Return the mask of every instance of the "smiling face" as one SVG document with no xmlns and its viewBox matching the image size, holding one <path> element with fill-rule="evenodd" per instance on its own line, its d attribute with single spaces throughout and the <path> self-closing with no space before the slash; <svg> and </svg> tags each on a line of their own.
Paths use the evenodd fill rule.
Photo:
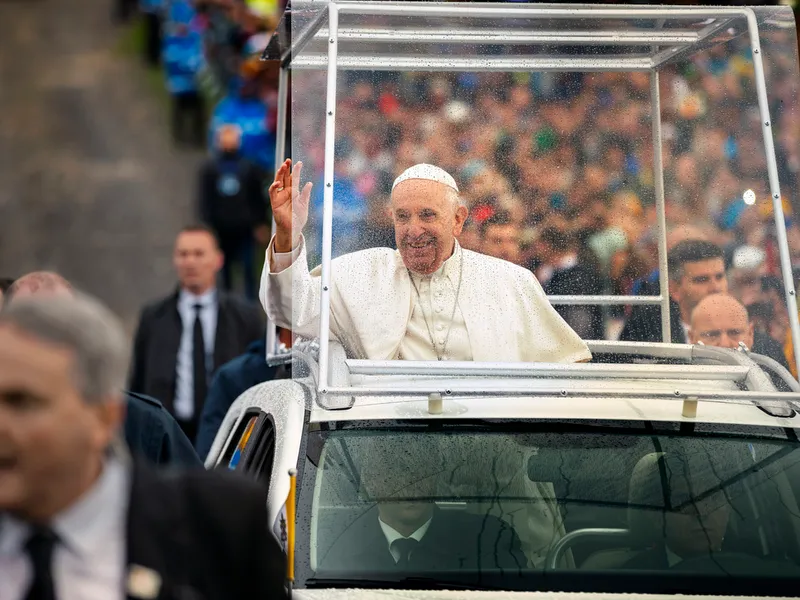
<svg viewBox="0 0 800 600">
<path fill-rule="evenodd" d="M 453 252 L 455 239 L 460 234 L 468 213 L 466 207 L 459 205 L 456 191 L 441 183 L 428 180 L 410 179 L 399 183 L 392 193 L 392 214 L 395 230 L 396 243 L 404 263 L 408 269 L 418 274 L 427 275 L 434 273 Z"/>
</svg>

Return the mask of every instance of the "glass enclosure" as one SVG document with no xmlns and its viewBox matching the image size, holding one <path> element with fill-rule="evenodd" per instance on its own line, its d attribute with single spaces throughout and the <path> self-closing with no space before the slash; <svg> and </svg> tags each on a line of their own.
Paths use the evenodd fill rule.
<svg viewBox="0 0 800 600">
<path fill-rule="evenodd" d="M 800 229 L 796 220 L 798 171 L 797 40 L 789 7 L 730 8 L 608 7 L 435 3 L 293 2 L 291 13 L 291 159 L 304 164 L 301 180 L 312 183 L 307 223 L 294 219 L 304 238 L 302 259 L 311 273 L 297 267 L 278 288 L 296 334 L 315 339 L 322 327 L 350 358 L 377 360 L 442 360 L 550 362 L 587 360 L 579 340 L 666 341 L 735 347 L 741 342 L 797 371 L 791 332 L 797 323 L 793 276 L 800 264 Z M 729 292 L 746 310 L 744 325 L 692 324 L 692 312 L 707 295 Z M 419 162 L 436 166 L 451 176 L 456 187 L 414 177 L 393 187 L 396 177 Z M 667 256 L 678 248 L 696 259 L 669 273 Z M 553 318 L 540 303 L 544 293 L 558 312 Z M 325 360 L 321 361 L 321 387 L 330 385 Z M 326 200 L 330 204 L 329 244 L 324 227 Z"/>
</svg>

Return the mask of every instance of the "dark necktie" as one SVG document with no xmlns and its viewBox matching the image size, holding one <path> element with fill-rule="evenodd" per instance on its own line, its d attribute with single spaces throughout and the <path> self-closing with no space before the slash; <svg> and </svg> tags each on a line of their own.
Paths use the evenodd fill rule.
<svg viewBox="0 0 800 600">
<path fill-rule="evenodd" d="M 32 534 L 28 540 L 25 547 L 33 568 L 33 578 L 25 600 L 56 600 L 52 570 L 52 560 L 54 547 L 57 543 L 57 536 L 50 528 L 38 528 L 33 530 Z"/>
<path fill-rule="evenodd" d="M 193 335 L 193 372 L 194 394 L 194 404 L 193 421 L 199 420 L 201 410 L 206 396 L 207 388 L 207 377 L 205 345 L 201 317 L 202 304 L 194 304 L 195 316 Z"/>
<path fill-rule="evenodd" d="M 419 543 L 418 541 L 412 538 L 400 538 L 391 543 L 391 548 L 399 554 L 399 559 L 396 565 L 400 568 L 408 568 L 411 554 L 415 550 Z"/>
</svg>

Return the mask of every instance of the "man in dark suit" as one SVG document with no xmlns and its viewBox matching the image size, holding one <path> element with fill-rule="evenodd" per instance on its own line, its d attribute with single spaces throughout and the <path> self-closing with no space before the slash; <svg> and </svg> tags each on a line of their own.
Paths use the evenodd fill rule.
<svg viewBox="0 0 800 600">
<path fill-rule="evenodd" d="M 701 473 L 706 477 L 718 476 L 707 465 L 702 456 L 688 458 L 668 453 L 645 465 L 639 472 L 638 479 L 632 493 L 640 506 L 664 507 L 660 510 L 638 509 L 637 523 L 646 524 L 652 538 L 652 545 L 628 561 L 622 568 L 648 570 L 660 570 L 674 567 L 686 560 L 713 556 L 721 551 L 728 526 L 731 508 L 724 490 L 700 495 Z"/>
<path fill-rule="evenodd" d="M 465 570 L 469 571 L 503 569 L 508 572 L 517 572 L 527 565 L 518 536 L 510 526 L 498 518 L 438 508 L 433 500 L 443 469 L 440 450 L 434 442 L 414 436 L 412 449 L 376 436 L 373 444 L 361 449 L 361 480 L 364 491 L 378 504 L 360 515 L 320 559 L 320 572 L 336 571 L 376 573 Z"/>
<path fill-rule="evenodd" d="M 216 278 L 224 260 L 213 232 L 205 226 L 185 227 L 176 240 L 174 259 L 180 285 L 176 292 L 143 308 L 135 336 L 129 387 L 131 391 L 156 397 L 176 419 L 193 444 L 209 383 L 216 369 L 244 352 L 250 343 L 260 338 L 264 331 L 263 311 L 257 306 L 216 288 Z"/>
<path fill-rule="evenodd" d="M 584 256 L 580 256 L 580 240 L 576 234 L 562 232 L 554 228 L 547 228 L 541 234 L 539 242 L 549 250 L 549 261 L 554 267 L 548 280 L 541 282 L 547 295 L 602 295 L 604 284 L 599 271 L 590 259 L 590 251 L 583 250 Z M 595 305 L 561 305 L 554 308 L 572 328 L 585 340 L 601 340 L 605 338 L 604 321 L 602 307 Z"/>
<path fill-rule="evenodd" d="M 101 303 L 84 296 L 22 299 L 0 312 L 0 574 L 0 598 L 6 600 L 70 598 L 138 598 L 226 600 L 230 598 L 284 598 L 285 559 L 267 524 L 266 492 L 257 485 L 228 473 L 189 470 L 178 473 L 158 473 L 130 460 L 118 437 L 125 410 L 122 391 L 128 363 L 127 339 L 120 323 Z"/>
<path fill-rule="evenodd" d="M 686 343 L 692 309 L 703 299 L 710 294 L 727 292 L 728 284 L 725 269 L 723 250 L 713 242 L 692 239 L 679 242 L 669 252 L 668 257 L 671 339 L 671 343 Z M 662 342 L 660 313 L 660 306 L 635 306 L 619 338 L 623 341 Z M 658 280 L 650 282 L 639 291 L 641 295 L 659 295 Z"/>
<path fill-rule="evenodd" d="M 140 394 L 131 393 L 126 391 L 124 395 L 126 403 L 124 427 L 125 439 L 129 449 L 134 456 L 142 458 L 154 465 L 202 468 L 202 463 L 194 450 L 192 445 L 175 420 L 156 399 Z M 37 271 L 26 274 L 14 281 L 8 288 L 6 296 L 6 306 L 23 298 L 37 297 L 72 296 L 74 292 L 73 285 L 55 272 Z"/>
</svg>

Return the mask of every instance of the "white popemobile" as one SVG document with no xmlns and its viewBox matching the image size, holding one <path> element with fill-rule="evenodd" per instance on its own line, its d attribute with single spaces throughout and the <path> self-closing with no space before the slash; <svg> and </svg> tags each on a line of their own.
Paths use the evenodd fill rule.
<svg viewBox="0 0 800 600">
<path fill-rule="evenodd" d="M 231 469 L 269 484 L 268 512 L 289 557 L 288 581 L 296 598 L 529 598 L 676 596 L 800 596 L 800 384 L 773 360 L 750 352 L 681 344 L 587 341 L 593 359 L 589 363 L 377 360 L 352 359 L 329 329 L 335 140 L 338 76 L 344 71 L 587 71 L 646 72 L 650 75 L 661 293 L 657 296 L 550 296 L 552 304 L 660 305 L 662 331 L 670 334 L 658 73 L 710 47 L 729 49 L 745 43 L 752 51 L 754 100 L 760 116 L 768 167 L 763 179 L 772 198 L 787 300 L 794 307 L 795 297 L 770 122 L 767 81 L 771 51 L 797 53 L 793 19 L 789 8 L 708 8 L 478 3 L 293 1 L 265 54 L 281 61 L 278 157 L 284 156 L 289 68 L 295 102 L 304 112 L 293 119 L 294 154 L 325 123 L 325 174 L 319 331 L 316 339 L 297 341 L 291 351 L 275 346 L 275 331 L 269 333 L 269 362 L 292 362 L 293 379 L 265 383 L 248 390 L 230 407 L 205 466 Z M 789 311 L 796 356 L 800 333 L 796 311 Z M 320 73 L 327 76 L 327 97 L 319 92 Z M 504 54 L 481 52 L 488 45 L 509 50 Z M 792 47 L 769 45 L 774 40 L 794 40 Z"/>
</svg>

